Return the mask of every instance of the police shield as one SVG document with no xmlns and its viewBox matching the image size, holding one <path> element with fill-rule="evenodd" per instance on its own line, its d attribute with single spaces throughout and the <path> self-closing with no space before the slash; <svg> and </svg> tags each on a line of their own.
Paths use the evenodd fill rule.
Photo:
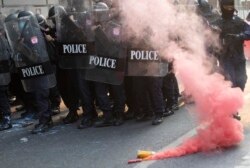
<svg viewBox="0 0 250 168">
<path fill-rule="evenodd" d="M 11 51 L 5 34 L 4 27 L 4 20 L 3 22 L 4 16 L 3 18 L 1 14 L 0 19 L 0 85 L 8 85 L 10 81 L 10 69 L 9 65 L 10 63 L 10 59 Z"/>
<path fill-rule="evenodd" d="M 125 65 L 126 55 L 123 48 L 122 43 L 121 36 L 122 30 L 120 25 L 114 22 L 110 21 L 103 26 L 98 27 L 95 32 L 96 36 L 96 55 L 91 55 L 90 57 L 89 64 L 94 66 L 96 67 L 92 69 L 88 69 L 86 72 L 86 79 L 88 80 L 111 84 L 115 85 L 119 85 L 123 82 L 125 71 Z"/>
<path fill-rule="evenodd" d="M 74 9 L 66 11 L 63 6 L 55 6 L 56 17 L 57 39 L 58 44 L 59 66 L 64 69 L 83 69 L 90 68 L 88 63 L 89 61 L 89 55 L 94 54 L 95 50 L 94 39 L 94 35 L 92 29 L 92 17 L 90 11 L 79 11 Z M 67 7 L 68 10 L 72 8 Z"/>
<path fill-rule="evenodd" d="M 142 45 L 138 44 L 140 45 L 129 45 L 127 49 L 127 70 L 126 75 L 129 76 L 149 76 L 162 77 L 166 75 L 168 71 L 168 63 L 160 58 L 158 51 L 155 50 L 150 47 L 145 46 L 147 45 Z"/>
<path fill-rule="evenodd" d="M 5 27 L 8 38 L 12 49 L 13 49 L 14 53 L 13 59 L 15 63 L 15 67 L 17 68 L 19 74 L 25 91 L 30 92 L 42 89 L 46 89 L 54 87 L 56 85 L 56 81 L 55 76 L 52 69 L 46 48 L 44 39 L 39 26 L 35 17 L 33 15 L 14 19 L 5 19 Z"/>
</svg>

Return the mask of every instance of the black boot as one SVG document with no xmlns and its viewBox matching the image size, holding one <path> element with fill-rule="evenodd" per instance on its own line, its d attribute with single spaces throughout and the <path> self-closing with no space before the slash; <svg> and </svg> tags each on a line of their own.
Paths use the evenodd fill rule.
<svg viewBox="0 0 250 168">
<path fill-rule="evenodd" d="M 179 106 L 178 103 L 175 102 L 172 106 L 172 108 L 174 111 L 179 110 Z"/>
<path fill-rule="evenodd" d="M 39 119 L 39 123 L 34 126 L 36 127 L 32 130 L 32 134 L 43 133 L 47 131 L 53 126 L 53 122 L 51 117 L 42 117 Z"/>
<path fill-rule="evenodd" d="M 10 116 L 4 116 L 0 125 L 0 131 L 6 130 L 12 128 L 11 120 Z"/>
<path fill-rule="evenodd" d="M 16 107 L 15 111 L 16 109 L 16 112 L 23 111 L 25 110 L 25 106 L 24 105 L 20 105 L 22 106 Z"/>
<path fill-rule="evenodd" d="M 83 129 L 91 127 L 93 124 L 93 120 L 92 119 L 88 119 L 84 118 L 81 122 L 79 126 L 78 124 L 78 129 Z"/>
<path fill-rule="evenodd" d="M 72 111 L 71 110 L 63 120 L 63 123 L 66 124 L 70 124 L 76 122 L 79 118 L 78 114 L 75 110 L 74 112 Z"/>
<path fill-rule="evenodd" d="M 163 121 L 163 116 L 161 115 L 156 115 L 153 120 L 152 123 L 152 125 L 158 125 L 162 123 Z"/>
<path fill-rule="evenodd" d="M 129 110 L 123 114 L 124 116 L 123 115 L 124 120 L 130 120 L 134 118 L 134 112 L 131 110 Z"/>
<path fill-rule="evenodd" d="M 113 126 L 114 125 L 114 121 L 113 118 L 105 118 L 105 116 L 102 120 L 95 122 L 94 126 L 95 124 L 95 127 L 102 127 Z"/>
<path fill-rule="evenodd" d="M 163 113 L 163 117 L 166 117 L 174 114 L 174 110 L 171 108 L 166 108 L 164 112 Z"/>
<path fill-rule="evenodd" d="M 60 113 L 60 106 L 53 106 L 51 107 L 52 115 L 52 116 L 57 115 Z"/>
<path fill-rule="evenodd" d="M 123 112 L 117 112 L 119 111 L 115 112 L 115 114 L 116 118 L 115 116 L 114 126 L 119 126 L 123 124 L 124 123 Z"/>
<path fill-rule="evenodd" d="M 1 113 L 0 115 L 0 123 L 1 123 L 3 119 L 3 115 Z"/>
</svg>

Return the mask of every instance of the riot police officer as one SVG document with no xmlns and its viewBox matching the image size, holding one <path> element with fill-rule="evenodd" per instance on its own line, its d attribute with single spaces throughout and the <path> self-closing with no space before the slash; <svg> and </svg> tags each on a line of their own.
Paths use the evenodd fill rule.
<svg viewBox="0 0 250 168">
<path fill-rule="evenodd" d="M 126 55 L 122 43 L 122 26 L 119 20 L 119 15 L 115 15 L 115 13 L 111 11 L 117 10 L 112 3 L 97 2 L 94 6 L 93 12 L 95 25 L 97 25 L 95 28 L 95 45 L 96 50 L 95 57 L 91 56 L 91 63 L 95 65 L 95 68 L 87 70 L 86 78 L 90 80 L 99 81 L 95 83 L 96 97 L 100 107 L 104 113 L 104 117 L 102 121 L 94 123 L 96 127 L 108 126 L 113 125 L 118 126 L 123 124 L 123 115 L 125 108 L 125 94 L 124 89 L 123 82 L 125 71 L 125 61 Z M 110 107 L 110 101 L 106 93 L 109 92 L 114 101 L 113 108 Z M 93 60 L 102 60 L 107 62 L 102 65 Z"/>
<path fill-rule="evenodd" d="M 62 55 L 58 52 L 56 54 L 55 60 L 56 70 L 56 77 L 58 82 L 57 85 L 62 99 L 64 103 L 69 110 L 69 112 L 65 118 L 63 120 L 64 124 L 68 124 L 76 122 L 79 118 L 77 111 L 79 106 L 79 89 L 78 82 L 79 78 L 77 70 L 73 69 L 66 69 L 63 67 L 59 65 L 59 60 L 60 62 Z M 54 27 L 50 27 L 48 32 L 47 34 L 51 37 L 51 41 L 55 42 L 56 50 L 58 51 L 58 47 L 61 39 L 62 42 L 65 39 L 70 39 L 69 37 L 72 30 L 70 28 L 69 31 L 68 32 L 64 34 L 64 37 L 60 37 L 60 33 L 58 33 L 58 31 L 62 32 L 66 32 L 68 30 L 66 27 L 56 26 L 58 25 L 56 16 L 56 12 L 60 15 L 66 19 L 68 17 L 66 13 L 66 11 L 63 6 L 53 6 L 49 9 L 48 14 L 48 19 L 52 21 Z M 65 26 L 69 26 L 70 27 L 69 25 L 65 25 Z M 71 20 L 66 20 L 69 21 Z"/>
<path fill-rule="evenodd" d="M 243 92 L 244 90 L 247 79 L 246 66 L 246 59 L 244 55 L 243 44 L 244 46 L 244 40 L 250 40 L 250 26 L 242 19 L 235 15 L 235 11 L 234 0 L 220 0 L 220 8 L 222 13 L 220 18 L 214 22 L 212 24 L 218 28 L 220 34 L 220 38 L 222 47 L 221 51 L 217 54 L 219 63 L 219 67 L 220 66 L 226 79 L 232 81 L 232 87 L 239 87 Z M 235 115 L 234 118 L 240 119 L 240 115 Z"/>
<path fill-rule="evenodd" d="M 137 113 L 136 118 L 139 121 L 150 120 L 153 116 L 152 125 L 157 125 L 162 124 L 165 111 L 165 107 L 162 90 L 163 78 L 167 73 L 167 63 L 162 61 L 158 52 L 158 51 L 151 47 L 148 41 L 151 32 L 149 27 L 146 32 L 144 38 L 139 40 L 131 38 L 127 40 L 128 42 L 128 53 L 127 76 L 134 76 L 133 82 L 136 92 L 136 96 L 135 100 L 137 101 L 135 109 Z"/>
<path fill-rule="evenodd" d="M 49 35 L 49 31 L 50 29 L 48 25 L 44 16 L 40 14 L 36 14 L 36 17 L 40 26 L 41 30 L 43 33 L 45 39 L 46 45 L 46 46 L 51 63 L 53 67 L 54 72 L 56 75 L 56 49 L 55 42 L 48 37 Z M 50 91 L 50 95 L 49 95 L 51 107 L 53 114 L 54 115 L 60 113 L 60 109 L 61 97 L 58 89 L 56 85 L 55 87 L 51 88 Z"/>
<path fill-rule="evenodd" d="M 52 126 L 51 110 L 50 108 L 48 96 L 49 96 L 49 88 L 55 87 L 56 82 L 51 65 L 49 59 L 44 40 L 43 36 L 36 18 L 32 12 L 28 11 L 20 11 L 16 18 L 7 17 L 5 20 L 5 25 L 8 35 L 9 41 L 15 53 L 13 59 L 16 67 L 21 79 L 23 86 L 24 90 L 29 94 L 29 106 L 25 107 L 32 111 L 36 111 L 39 117 L 39 122 L 32 131 L 34 134 L 46 131 Z"/>
</svg>

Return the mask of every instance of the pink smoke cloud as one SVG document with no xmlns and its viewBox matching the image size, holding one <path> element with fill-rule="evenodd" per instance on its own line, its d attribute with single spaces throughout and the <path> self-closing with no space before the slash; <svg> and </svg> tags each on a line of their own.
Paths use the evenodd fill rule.
<svg viewBox="0 0 250 168">
<path fill-rule="evenodd" d="M 202 20 L 194 11 L 194 6 L 187 8 L 183 5 L 173 5 L 171 0 L 127 0 L 125 1 L 120 1 L 122 20 L 126 28 L 126 35 L 130 38 L 135 38 L 139 41 L 147 37 L 150 45 L 157 50 L 164 59 L 175 59 L 175 70 L 186 91 L 192 95 L 195 102 L 197 121 L 202 127 L 197 130 L 197 135 L 185 141 L 178 147 L 158 153 L 147 159 L 161 159 L 171 157 L 175 157 L 202 151 L 206 151 L 220 148 L 229 147 L 240 143 L 243 139 L 243 128 L 240 122 L 232 118 L 232 115 L 240 109 L 243 105 L 243 92 L 238 88 L 231 88 L 231 83 L 224 81 L 224 77 L 217 73 L 211 73 L 213 66 L 208 61 L 209 54 L 207 53 L 206 46 L 211 45 L 219 49 L 218 40 L 218 36 L 209 30 Z"/>
</svg>

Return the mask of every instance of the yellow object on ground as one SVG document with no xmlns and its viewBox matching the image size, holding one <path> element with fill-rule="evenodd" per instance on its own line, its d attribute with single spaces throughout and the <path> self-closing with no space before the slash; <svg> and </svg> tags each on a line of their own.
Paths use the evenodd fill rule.
<svg viewBox="0 0 250 168">
<path fill-rule="evenodd" d="M 154 151 L 150 151 L 138 150 L 137 154 L 137 158 L 143 159 L 152 155 L 156 153 Z"/>
</svg>

